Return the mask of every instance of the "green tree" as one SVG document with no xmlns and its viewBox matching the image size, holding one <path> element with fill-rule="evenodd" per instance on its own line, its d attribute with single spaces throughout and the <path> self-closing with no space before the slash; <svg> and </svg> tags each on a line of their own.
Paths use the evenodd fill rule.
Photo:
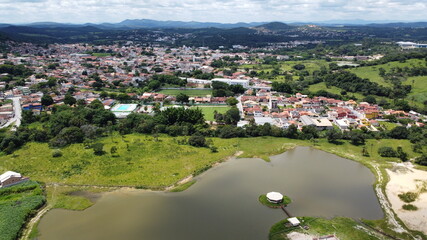
<svg viewBox="0 0 427 240">
<path fill-rule="evenodd" d="M 396 151 L 391 147 L 383 146 L 378 149 L 378 154 L 382 157 L 395 157 L 396 155 Z"/>
<path fill-rule="evenodd" d="M 404 162 L 408 161 L 408 154 L 405 152 L 403 150 L 401 146 L 398 146 L 397 149 L 396 153 L 397 157 L 403 161 Z"/>
<path fill-rule="evenodd" d="M 64 103 L 69 105 L 71 106 L 75 104 L 76 104 L 77 100 L 70 94 L 66 94 L 64 98 Z"/>
<path fill-rule="evenodd" d="M 303 132 L 302 136 L 301 134 L 302 138 L 307 139 L 311 139 L 318 138 L 318 129 L 317 131 L 316 127 L 312 126 L 303 126 L 302 129 L 302 134 Z"/>
<path fill-rule="evenodd" d="M 388 135 L 392 138 L 397 139 L 407 139 L 409 134 L 409 132 L 407 128 L 403 126 L 397 126 L 390 131 Z"/>
<path fill-rule="evenodd" d="M 367 96 L 362 100 L 366 102 L 367 102 L 371 104 L 376 104 L 376 99 L 373 95 L 369 95 Z"/>
<path fill-rule="evenodd" d="M 229 109 L 225 114 L 224 118 L 226 123 L 229 124 L 237 124 L 237 123 L 240 119 L 240 115 L 239 111 L 236 107 L 232 107 L 234 108 Z"/>
<path fill-rule="evenodd" d="M 415 162 L 418 164 L 425 166 L 427 166 L 427 154 L 423 153 L 425 154 L 423 154 L 419 157 L 416 158 Z"/>
<path fill-rule="evenodd" d="M 183 93 L 179 93 L 176 97 L 176 101 L 182 104 L 190 102 L 189 101 L 189 96 Z"/>
<path fill-rule="evenodd" d="M 228 99 L 227 97 L 226 103 L 230 106 L 234 106 L 238 104 L 238 100 L 237 99 L 233 97 L 229 97 Z"/>
<path fill-rule="evenodd" d="M 333 128 L 334 129 L 327 130 L 326 135 L 328 142 L 332 143 L 336 143 L 337 141 L 338 140 L 342 138 L 342 132 L 340 130 Z"/>
<path fill-rule="evenodd" d="M 365 144 L 365 135 L 362 133 L 358 131 L 351 131 L 350 134 L 350 140 L 351 144 L 356 145 L 361 145 Z"/>
<path fill-rule="evenodd" d="M 105 99 L 107 96 L 108 98 L 108 93 L 104 91 L 103 90 L 100 94 L 100 98 Z"/>
<path fill-rule="evenodd" d="M 44 106 L 49 106 L 53 104 L 54 103 L 53 98 L 49 95 L 43 95 L 43 97 L 41 99 L 41 104 Z"/>
</svg>

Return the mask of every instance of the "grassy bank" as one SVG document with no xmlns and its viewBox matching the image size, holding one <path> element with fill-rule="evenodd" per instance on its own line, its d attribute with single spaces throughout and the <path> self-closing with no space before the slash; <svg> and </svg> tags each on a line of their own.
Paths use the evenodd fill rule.
<svg viewBox="0 0 427 240">
<path fill-rule="evenodd" d="M 291 232 L 298 232 L 318 237 L 327 235 L 334 234 L 341 240 L 354 240 L 358 239 L 369 240 L 375 240 L 380 239 L 366 231 L 362 225 L 351 219 L 347 218 L 336 218 L 328 220 L 320 218 L 304 217 L 298 219 L 303 223 L 301 224 L 309 227 L 309 230 L 304 230 L 299 227 L 285 227 L 286 220 L 281 221 L 272 226 L 270 230 L 269 239 L 274 240 L 289 239 L 285 236 Z"/>
<path fill-rule="evenodd" d="M 27 182 L 6 188 L 0 189 L 0 240 L 10 240 L 17 239 L 20 235 L 20 231 L 28 219 L 38 211 L 36 210 L 44 205 L 45 199 L 42 188 L 37 182 L 31 181 L 27 181 Z"/>
<path fill-rule="evenodd" d="M 15 170 L 35 180 L 47 183 L 55 183 L 77 185 L 117 186 L 128 186 L 157 189 L 172 185 L 180 180 L 240 151 L 244 152 L 240 157 L 247 158 L 258 157 L 269 161 L 269 156 L 284 152 L 299 145 L 306 146 L 314 145 L 308 141 L 282 138 L 267 137 L 227 139 L 212 138 L 213 143 L 218 149 L 218 153 L 213 153 L 207 148 L 198 148 L 187 145 L 180 145 L 178 140 L 185 137 L 177 137 L 161 136 L 157 139 L 150 135 L 130 134 L 132 135 L 107 137 L 99 140 L 104 146 L 105 154 L 100 156 L 94 154 L 92 149 L 86 149 L 83 144 L 74 144 L 61 149 L 62 157 L 52 157 L 52 150 L 47 144 L 39 143 L 30 143 L 10 155 L 0 156 L 0 171 Z M 391 162 L 400 162 L 398 158 L 384 158 L 378 155 L 377 151 L 379 147 L 388 146 L 395 148 L 401 145 L 411 159 L 418 155 L 412 152 L 410 142 L 406 140 L 367 140 L 366 147 L 369 153 L 369 157 L 362 156 L 362 146 L 356 146 L 344 141 L 338 145 L 329 143 L 324 139 L 320 139 L 313 147 L 364 163 L 374 162 L 380 164 L 387 165 Z M 118 148 L 117 153 L 110 155 L 110 149 L 114 146 Z"/>
<path fill-rule="evenodd" d="M 402 162 L 397 158 L 385 158 L 380 156 L 377 152 L 380 147 L 386 146 L 393 147 L 395 150 L 399 145 L 406 151 L 411 159 L 419 155 L 414 153 L 411 148 L 411 143 L 407 140 L 394 140 L 390 139 L 376 140 L 372 139 L 367 141 L 365 146 L 370 155 L 368 156 L 363 156 L 362 152 L 363 146 L 356 146 L 344 141 L 340 144 L 333 144 L 324 139 L 320 139 L 314 147 L 321 150 L 335 154 L 339 156 L 359 162 L 371 169 L 378 179 L 380 177 L 384 179 L 381 183 L 381 187 L 384 192 L 388 177 L 385 172 L 385 168 L 390 167 L 393 162 Z M 342 239 L 371 239 L 363 236 L 368 232 L 374 233 L 374 231 L 365 226 L 365 230 L 358 229 L 354 233 L 348 232 L 344 229 L 350 229 L 360 225 L 351 219 L 343 218 L 331 219 L 333 220 L 321 219 L 317 219 L 316 222 L 321 224 L 313 229 L 323 227 L 320 229 L 331 231 L 320 231 L 319 234 L 331 234 L 336 233 Z M 389 224 L 388 220 L 385 218 L 380 220 L 370 221 L 364 221 L 365 224 L 382 232 L 398 238 L 408 240 L 413 239 L 413 235 L 417 235 L 422 237 L 422 239 L 426 238 L 425 234 L 415 231 L 410 231 L 402 233 L 398 233 L 394 231 L 394 227 Z M 288 239 L 282 234 L 278 234 L 270 239 Z M 374 165 L 378 166 L 381 176 L 378 176 L 373 166 Z M 406 226 L 398 219 L 396 219 L 402 227 Z M 314 228 L 310 225 L 310 229 Z"/>
<path fill-rule="evenodd" d="M 39 143 L 30 143 L 10 155 L 0 156 L 0 171 L 15 170 L 36 180 L 48 183 L 55 183 L 77 185 L 117 186 L 128 186 L 157 189 L 161 189 L 171 185 L 186 177 L 203 169 L 239 151 L 244 151 L 243 157 L 259 157 L 265 159 L 272 155 L 282 152 L 299 144 L 305 144 L 305 142 L 291 139 L 264 137 L 266 138 L 253 138 L 227 139 L 212 138 L 213 143 L 218 149 L 218 153 L 213 153 L 207 148 L 198 148 L 187 145 L 180 145 L 178 140 L 185 137 L 178 137 L 160 136 L 157 140 L 152 136 L 136 134 L 108 137 L 99 140 L 104 146 L 105 154 L 100 156 L 94 154 L 92 149 L 86 149 L 83 144 L 74 144 L 61 149 L 62 157 L 52 157 L 53 149 L 49 148 L 47 144 Z M 117 153 L 110 155 L 110 150 L 113 146 L 117 147 Z"/>
<path fill-rule="evenodd" d="M 181 185 L 179 185 L 171 190 L 169 191 L 172 192 L 180 192 L 184 191 L 190 187 L 197 182 L 195 181 L 197 180 L 192 180 L 188 182 Z"/>
</svg>

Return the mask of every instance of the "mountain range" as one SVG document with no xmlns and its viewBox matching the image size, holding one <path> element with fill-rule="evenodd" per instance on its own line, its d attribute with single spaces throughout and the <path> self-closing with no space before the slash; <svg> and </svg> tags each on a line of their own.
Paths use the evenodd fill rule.
<svg viewBox="0 0 427 240">
<path fill-rule="evenodd" d="M 256 22 L 244 23 L 246 22 L 230 23 L 204 22 L 188 21 L 189 22 L 181 21 L 162 21 L 146 19 L 128 19 L 118 23 L 102 23 L 98 24 L 92 23 L 78 24 L 50 22 L 39 22 L 24 24 L 14 24 L 0 23 L 0 28 L 11 26 L 24 26 L 37 28 L 76 27 L 92 26 L 101 29 L 110 29 L 125 30 L 147 28 L 187 28 L 191 29 L 206 28 L 220 28 L 227 29 L 245 27 L 247 28 L 252 27 L 257 27 L 261 25 L 271 24 L 267 22 Z M 290 25 L 303 25 L 312 24 L 324 26 L 340 26 L 344 25 L 353 26 L 355 25 L 360 26 L 385 27 L 427 27 L 427 22 L 396 22 L 376 21 L 354 20 L 330 20 L 332 21 L 316 22 L 301 22 L 287 23 Z M 272 22 L 276 24 L 281 22 Z"/>
</svg>

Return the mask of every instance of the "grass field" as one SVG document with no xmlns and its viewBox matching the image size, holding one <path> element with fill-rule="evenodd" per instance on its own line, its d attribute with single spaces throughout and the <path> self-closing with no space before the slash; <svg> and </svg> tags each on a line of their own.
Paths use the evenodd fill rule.
<svg viewBox="0 0 427 240">
<path fill-rule="evenodd" d="M 104 57 L 111 56 L 111 54 L 109 53 L 92 53 L 92 56 L 100 57 Z"/>
<path fill-rule="evenodd" d="M 316 70 L 320 70 L 322 66 L 328 67 L 328 63 L 324 60 L 305 60 L 303 61 L 288 61 L 280 62 L 279 65 L 281 70 L 284 71 L 289 71 L 294 70 L 293 67 L 294 65 L 301 64 L 305 65 L 305 70 L 306 70 L 311 73 Z M 274 65 L 262 64 L 247 64 L 245 65 L 241 65 L 240 68 L 245 69 L 245 68 L 249 68 L 249 70 L 254 70 L 258 72 L 263 70 L 265 72 L 272 71 L 274 67 Z"/>
<path fill-rule="evenodd" d="M 284 72 L 285 71 L 289 72 L 292 71 L 297 71 L 292 67 L 297 64 L 303 64 L 307 68 L 303 69 L 306 70 L 311 73 L 316 70 L 320 70 L 322 66 L 328 67 L 328 63 L 324 60 L 305 60 L 303 61 L 288 61 L 280 62 L 278 66 L 280 66 L 280 70 Z M 240 68 L 243 69 L 249 69 L 249 71 L 255 70 L 253 71 L 259 72 L 263 71 L 266 73 L 273 71 L 274 67 L 274 65 L 262 64 L 248 64 L 244 65 L 241 65 Z M 282 81 L 284 80 L 284 76 L 278 76 L 273 79 L 269 79 L 269 80 L 274 81 Z M 300 77 L 294 75 L 294 80 L 296 80 Z"/>
<path fill-rule="evenodd" d="M 309 91 L 314 92 L 316 92 L 320 90 L 324 90 L 334 94 L 342 95 L 341 94 L 342 89 L 334 86 L 327 87 L 325 82 L 319 82 L 321 83 L 314 84 L 309 86 Z M 364 97 L 363 95 L 359 93 L 355 93 L 347 92 L 348 97 L 349 96 L 353 96 L 357 98 L 357 100 L 361 101 Z M 353 100 L 355 100 L 354 98 Z"/>
<path fill-rule="evenodd" d="M 367 233 L 359 228 L 361 225 L 352 219 L 339 217 L 328 220 L 327 219 L 308 217 L 303 217 L 299 219 L 303 225 L 309 226 L 309 230 L 303 230 L 299 227 L 285 227 L 286 219 L 274 225 L 270 230 L 269 240 L 276 240 L 287 239 L 286 234 L 294 231 L 312 235 L 313 236 L 323 236 L 332 234 L 336 234 L 337 237 L 342 240 L 353 240 L 357 239 L 370 240 L 374 240 L 378 239 L 378 238 Z"/>
<path fill-rule="evenodd" d="M 205 120 L 210 121 L 214 121 L 214 111 L 216 111 L 223 114 L 228 110 L 231 108 L 228 106 L 222 105 L 224 106 L 196 106 L 191 108 L 197 108 L 201 109 L 205 117 Z"/>
<path fill-rule="evenodd" d="M 179 94 L 179 93 L 183 93 L 191 97 L 197 97 L 195 96 L 202 97 L 209 95 L 212 95 L 212 90 L 209 89 L 205 90 L 187 89 L 164 89 L 166 90 L 162 90 L 158 93 L 175 96 Z"/>
<path fill-rule="evenodd" d="M 350 72 L 352 72 L 362 78 L 366 78 L 381 85 L 391 87 L 392 85 L 388 82 L 384 81 L 384 80 L 379 74 L 379 69 L 382 68 L 386 70 L 388 72 L 391 68 L 396 67 L 401 67 L 399 68 L 415 66 L 425 64 L 425 61 L 418 59 L 410 59 L 403 63 L 397 61 L 393 62 L 390 62 L 385 64 L 373 66 L 359 67 L 350 69 Z M 405 84 L 409 85 L 412 83 L 408 82 L 407 82 L 403 84 Z M 426 92 L 427 88 L 423 88 Z"/>
<path fill-rule="evenodd" d="M 125 186 L 145 187 L 157 189 L 172 185 L 181 179 L 239 151 L 244 151 L 242 157 L 258 157 L 266 159 L 271 155 L 283 152 L 297 144 L 306 145 L 304 141 L 280 138 L 252 138 L 226 139 L 212 138 L 213 143 L 218 149 L 219 153 L 213 153 L 207 148 L 198 148 L 187 145 L 180 145 L 177 140 L 184 137 L 176 138 L 165 136 L 160 136 L 157 142 L 153 136 L 134 134 L 123 136 L 106 137 L 100 140 L 104 145 L 105 154 L 101 156 L 95 155 L 92 149 L 86 149 L 83 144 L 76 144 L 60 149 L 64 156 L 55 158 L 51 156 L 53 151 L 46 143 L 29 143 L 11 155 L 0 156 L 0 171 L 15 170 L 33 179 L 47 183 L 56 183 L 78 185 Z M 116 157 L 109 153 L 112 146 L 116 146 L 118 150 Z"/>
<path fill-rule="evenodd" d="M 198 148 L 187 145 L 180 145 L 177 140 L 181 139 L 167 136 L 160 136 L 157 142 L 153 136 L 134 134 L 123 136 L 106 137 L 100 140 L 104 145 L 105 154 L 101 156 L 94 155 L 93 149 L 85 149 L 84 144 L 75 144 L 61 149 L 63 157 L 52 158 L 52 150 L 45 143 L 29 143 L 11 155 L 0 156 L 0 172 L 11 170 L 17 171 L 35 180 L 47 183 L 58 183 L 82 185 L 121 186 L 137 186 L 157 189 L 172 185 L 181 179 L 239 151 L 243 151 L 242 157 L 258 157 L 268 160 L 269 156 L 283 152 L 298 145 L 312 145 L 309 141 L 281 138 L 266 137 L 250 138 L 226 139 L 212 138 L 213 143 L 218 149 L 219 153 L 211 153 L 208 148 Z M 410 159 L 417 155 L 411 151 L 411 143 L 406 140 L 368 140 L 366 145 L 372 156 L 368 157 L 362 157 L 362 146 L 354 146 L 345 141 L 340 145 L 332 144 L 321 138 L 314 147 L 345 157 L 362 162 L 373 161 L 384 163 L 392 161 L 400 161 L 396 158 L 382 158 L 377 153 L 377 149 L 382 146 L 389 146 L 395 148 L 400 145 L 408 152 Z M 109 153 L 112 146 L 116 146 L 118 150 L 117 157 Z"/>
<path fill-rule="evenodd" d="M 45 200 L 41 186 L 37 183 L 33 181 L 27 181 L 27 182 L 6 188 L 0 189 L 0 240 L 11 240 L 18 239 L 21 229 L 24 225 L 29 217 L 35 213 L 37 209 L 41 207 L 44 204 Z"/>
<path fill-rule="evenodd" d="M 413 82 L 412 90 L 407 99 L 408 99 L 413 103 L 417 103 L 418 106 L 423 106 L 425 101 L 427 101 L 427 76 L 421 76 L 417 77 L 409 77 L 406 84 L 408 84 L 412 85 Z"/>
</svg>

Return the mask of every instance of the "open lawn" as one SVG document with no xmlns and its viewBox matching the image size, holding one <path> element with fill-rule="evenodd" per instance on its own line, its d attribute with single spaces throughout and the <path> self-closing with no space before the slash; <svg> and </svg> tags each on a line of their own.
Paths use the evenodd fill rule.
<svg viewBox="0 0 427 240">
<path fill-rule="evenodd" d="M 379 74 L 379 69 L 382 68 L 389 72 L 391 68 L 396 67 L 401 67 L 399 68 L 407 67 L 416 66 L 420 64 L 425 64 L 425 61 L 417 59 L 410 59 L 403 63 L 397 61 L 384 64 L 380 65 L 372 66 L 359 67 L 350 69 L 349 71 L 354 73 L 360 77 L 362 78 L 366 78 L 373 82 L 376 82 L 381 85 L 391 87 L 392 85 L 388 82 L 384 81 L 384 80 Z M 407 82 L 403 84 L 406 84 L 408 85 L 412 83 L 407 81 Z"/>
<path fill-rule="evenodd" d="M 175 96 L 179 94 L 179 93 L 183 93 L 191 97 L 197 97 L 195 96 L 202 97 L 209 95 L 212 95 L 212 90 L 210 89 L 203 90 L 191 89 L 164 89 L 166 90 L 162 90 L 158 93 Z"/>
<path fill-rule="evenodd" d="M 410 77 L 406 82 L 406 84 L 408 84 L 412 85 L 412 89 L 407 99 L 409 99 L 411 103 L 417 103 L 418 106 L 424 106 L 424 104 L 427 100 L 427 76 L 420 76 L 416 77 Z"/>
<path fill-rule="evenodd" d="M 331 93 L 341 95 L 341 93 L 342 89 L 334 86 L 327 87 L 325 82 L 319 82 L 321 83 L 314 84 L 309 86 L 309 91 L 314 92 L 316 92 L 320 90 L 324 90 Z M 364 97 L 363 95 L 359 93 L 355 93 L 347 92 L 348 97 L 349 96 L 353 96 L 358 99 L 357 100 L 361 101 Z M 352 99 L 355 100 L 357 99 Z"/>
<path fill-rule="evenodd" d="M 231 108 L 228 106 L 222 105 L 224 106 L 195 106 L 191 108 L 197 108 L 201 109 L 205 117 L 205 120 L 210 121 L 215 121 L 214 116 L 214 111 L 216 111 L 219 113 L 223 114 Z"/>
<path fill-rule="evenodd" d="M 92 53 L 92 56 L 100 57 L 104 57 L 111 56 L 111 54 L 109 53 Z"/>
</svg>

